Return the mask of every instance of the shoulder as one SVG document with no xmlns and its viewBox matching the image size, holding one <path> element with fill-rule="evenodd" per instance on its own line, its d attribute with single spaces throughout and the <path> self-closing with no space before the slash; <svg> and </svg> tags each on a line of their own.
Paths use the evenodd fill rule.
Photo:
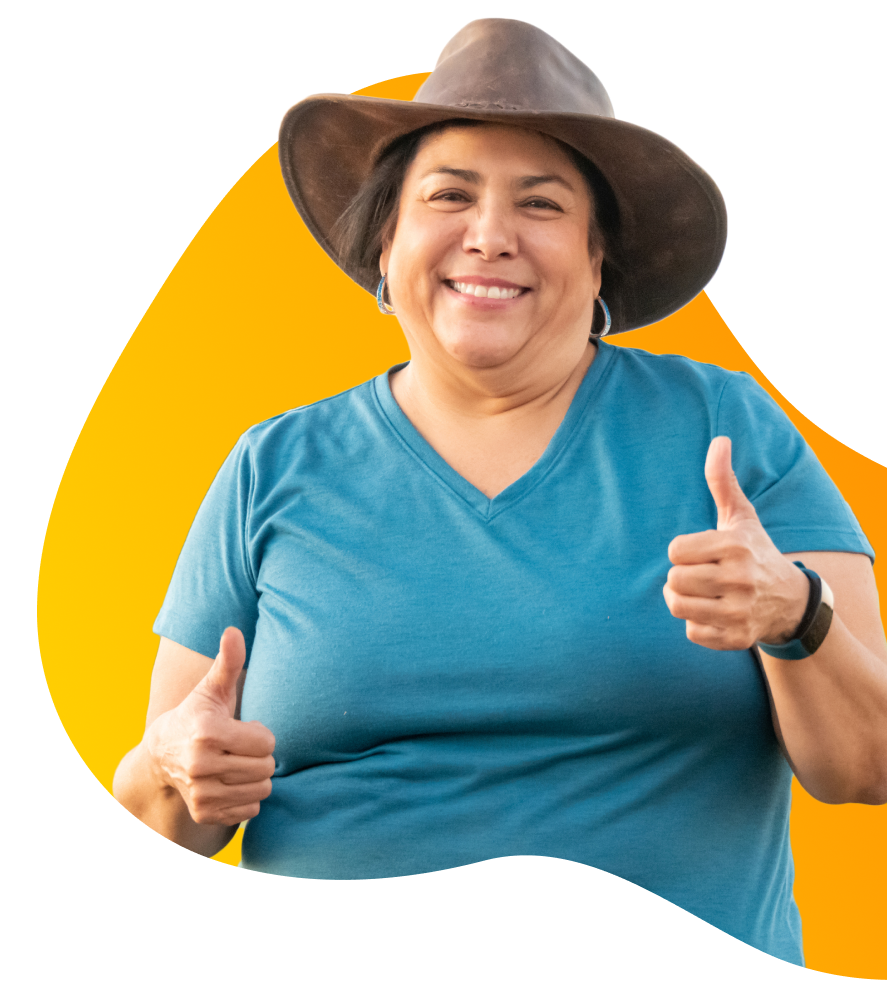
<svg viewBox="0 0 887 984">
<path fill-rule="evenodd" d="M 280 442 L 298 441 L 312 435 L 324 434 L 333 439 L 338 432 L 352 429 L 373 406 L 375 378 L 355 387 L 307 405 L 296 407 L 252 426 L 239 438 L 241 443 L 257 452 L 268 448 Z"/>
<path fill-rule="evenodd" d="M 370 467 L 387 459 L 391 437 L 383 415 L 379 410 L 377 391 L 382 376 L 311 404 L 292 409 L 254 425 L 242 434 L 228 458 L 227 471 L 238 476 L 238 485 L 252 488 L 252 495 L 272 492 L 282 482 L 299 485 L 322 477 L 326 483 L 342 472 L 345 461 L 352 471 L 360 469 L 362 463 Z"/>
<path fill-rule="evenodd" d="M 294 408 L 254 425 L 242 434 L 231 454 L 247 461 L 255 472 L 264 472 L 308 468 L 344 458 L 355 462 L 369 455 L 385 441 L 385 428 L 378 407 L 377 389 L 382 376 L 372 379 L 350 389 L 310 404 Z"/>
<path fill-rule="evenodd" d="M 663 353 L 653 353 L 643 349 L 619 345 L 607 345 L 611 357 L 622 371 L 638 374 L 653 374 L 678 380 L 694 381 L 698 384 L 707 384 L 722 385 L 728 380 L 735 377 L 751 378 L 746 373 L 729 370 L 717 365 L 700 362 L 679 354 Z"/>
<path fill-rule="evenodd" d="M 712 438 L 721 434 L 746 440 L 752 434 L 756 435 L 757 452 L 762 454 L 770 442 L 783 447 L 786 441 L 799 446 L 804 441 L 781 407 L 748 372 L 730 370 L 675 354 L 655 354 L 639 349 L 610 346 L 622 391 L 637 405 L 642 404 L 656 413 L 671 415 L 676 427 L 682 419 L 688 427 L 698 426 L 703 418 L 709 422 Z"/>
<path fill-rule="evenodd" d="M 699 362 L 679 354 L 655 354 L 642 349 L 610 345 L 606 349 L 620 389 L 626 395 L 633 392 L 643 396 L 645 403 L 652 400 L 661 408 L 662 404 L 674 404 L 686 407 L 704 405 L 711 412 L 716 414 L 722 402 L 735 399 L 743 394 L 752 393 L 771 403 L 769 396 L 749 374 L 726 369 L 717 365 Z"/>
</svg>

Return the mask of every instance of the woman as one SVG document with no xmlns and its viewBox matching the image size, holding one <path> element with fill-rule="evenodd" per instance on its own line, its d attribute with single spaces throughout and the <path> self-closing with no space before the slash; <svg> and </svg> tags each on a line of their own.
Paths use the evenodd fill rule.
<svg viewBox="0 0 887 984">
<path fill-rule="evenodd" d="M 510 854 L 550 854 L 603 868 L 642 885 L 768 953 L 802 963 L 788 834 L 791 769 L 812 794 L 828 802 L 887 801 L 887 656 L 866 538 L 839 494 L 784 416 L 748 377 L 681 359 L 608 346 L 599 338 L 661 319 L 696 295 L 717 267 L 726 235 L 723 203 L 711 179 L 671 143 L 616 119 L 597 77 L 553 39 L 518 21 L 473 22 L 452 40 L 413 104 L 349 97 L 314 97 L 293 108 L 282 125 L 280 149 L 284 178 L 305 222 L 335 261 L 401 319 L 412 360 L 362 386 L 248 430 L 223 466 L 192 527 L 156 628 L 161 637 L 145 736 L 119 767 L 114 793 L 132 812 L 176 842 L 210 856 L 247 820 L 242 863 L 256 869 L 304 877 L 361 878 L 418 873 Z"/>
</svg>

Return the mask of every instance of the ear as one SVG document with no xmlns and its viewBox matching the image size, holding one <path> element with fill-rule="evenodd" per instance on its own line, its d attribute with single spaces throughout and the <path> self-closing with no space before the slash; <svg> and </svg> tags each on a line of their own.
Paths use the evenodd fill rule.
<svg viewBox="0 0 887 984">
<path fill-rule="evenodd" d="M 379 263 L 380 273 L 383 275 L 387 274 L 389 263 L 391 249 L 393 241 L 396 222 L 389 219 L 382 232 L 382 249 L 380 254 Z"/>
<path fill-rule="evenodd" d="M 593 249 L 589 253 L 592 271 L 592 279 L 594 287 L 594 294 L 596 298 L 599 295 L 602 282 L 602 265 L 604 258 L 603 250 L 600 247 Z"/>
</svg>

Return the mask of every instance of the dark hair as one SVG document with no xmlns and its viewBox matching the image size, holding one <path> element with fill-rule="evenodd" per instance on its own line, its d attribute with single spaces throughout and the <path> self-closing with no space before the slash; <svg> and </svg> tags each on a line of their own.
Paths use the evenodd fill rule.
<svg viewBox="0 0 887 984">
<path fill-rule="evenodd" d="M 383 152 L 372 172 L 338 220 L 333 230 L 333 237 L 341 263 L 346 272 L 356 274 L 366 272 L 375 277 L 386 238 L 394 231 L 404 177 L 426 136 L 453 127 L 470 127 L 484 125 L 485 120 L 457 119 L 434 124 L 408 133 L 392 142 Z M 589 229 L 589 251 L 602 250 L 603 257 L 601 294 L 613 298 L 609 301 L 615 325 L 619 316 L 617 284 L 622 280 L 618 255 L 619 211 L 612 189 L 597 167 L 575 148 L 561 141 L 556 140 L 585 180 L 593 209 Z"/>
</svg>

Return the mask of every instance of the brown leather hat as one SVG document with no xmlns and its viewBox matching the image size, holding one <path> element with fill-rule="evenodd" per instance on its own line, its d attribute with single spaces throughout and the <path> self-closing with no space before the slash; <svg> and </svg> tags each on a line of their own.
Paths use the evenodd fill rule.
<svg viewBox="0 0 887 984">
<path fill-rule="evenodd" d="M 313 95 L 289 109 L 281 125 L 279 148 L 282 173 L 290 194 L 307 227 L 335 262 L 342 266 L 329 234 L 386 147 L 401 135 L 452 118 L 515 124 L 553 137 L 575 148 L 597 166 L 612 190 L 619 210 L 618 249 L 621 274 L 608 300 L 615 313 L 611 333 L 630 330 L 660 320 L 685 305 L 702 290 L 720 263 L 726 239 L 726 213 L 722 196 L 711 178 L 681 150 L 652 131 L 615 119 L 607 92 L 592 71 L 544 31 L 515 20 L 487 19 L 470 22 L 445 47 L 434 70 L 411 102 L 347 95 Z M 345 271 L 367 290 L 374 294 L 380 271 L 365 269 Z"/>
</svg>

